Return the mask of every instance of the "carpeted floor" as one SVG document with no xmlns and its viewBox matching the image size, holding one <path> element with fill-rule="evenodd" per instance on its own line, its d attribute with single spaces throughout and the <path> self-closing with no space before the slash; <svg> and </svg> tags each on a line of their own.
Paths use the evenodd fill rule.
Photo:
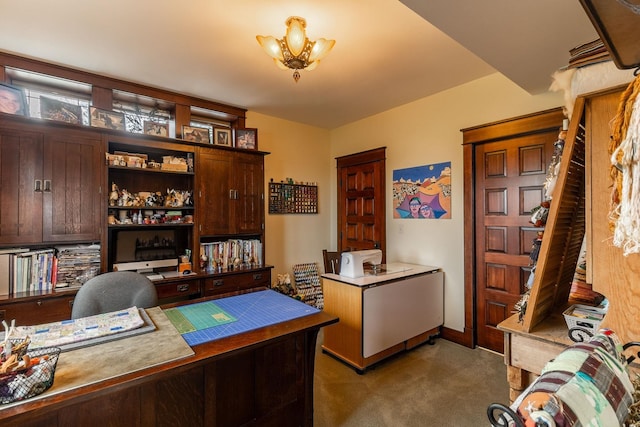
<svg viewBox="0 0 640 427">
<path fill-rule="evenodd" d="M 322 331 L 318 337 L 314 389 L 314 425 L 318 427 L 370 427 L 433 426 L 444 427 L 489 426 L 486 414 L 487 405 L 494 402 L 508 404 L 508 384 L 506 378 L 506 369 L 502 356 L 479 348 L 473 350 L 442 339 L 436 339 L 435 345 L 424 345 L 387 360 L 360 375 L 352 368 L 322 352 L 320 346 L 323 338 Z"/>
</svg>

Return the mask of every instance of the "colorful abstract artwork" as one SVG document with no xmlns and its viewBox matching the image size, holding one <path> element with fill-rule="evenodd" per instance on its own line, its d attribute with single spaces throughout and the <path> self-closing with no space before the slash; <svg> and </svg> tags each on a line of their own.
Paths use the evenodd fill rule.
<svg viewBox="0 0 640 427">
<path fill-rule="evenodd" d="M 444 162 L 435 164 L 395 170 L 393 172 L 393 187 L 394 218 L 439 219 L 451 219 L 451 162 Z"/>
</svg>

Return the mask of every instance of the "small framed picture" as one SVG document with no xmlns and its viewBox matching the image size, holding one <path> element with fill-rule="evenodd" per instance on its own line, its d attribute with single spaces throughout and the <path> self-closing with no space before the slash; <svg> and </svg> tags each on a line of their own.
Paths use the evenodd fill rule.
<svg viewBox="0 0 640 427">
<path fill-rule="evenodd" d="M 257 129 L 253 128 L 245 128 L 243 129 L 237 129 L 236 132 L 235 147 L 243 149 L 251 149 L 255 150 L 258 148 L 257 143 Z"/>
<path fill-rule="evenodd" d="M 214 128 L 214 144 L 217 145 L 231 147 L 233 146 L 232 142 L 231 131 L 230 129 L 222 128 Z"/>
<path fill-rule="evenodd" d="M 182 130 L 182 139 L 188 141 L 199 143 L 207 144 L 211 143 L 210 138 L 209 129 L 196 127 L 186 126 L 183 125 Z"/>
<path fill-rule="evenodd" d="M 80 105 L 76 105 L 55 99 L 42 96 L 40 99 L 40 108 L 41 118 L 45 119 L 65 122 L 75 124 L 82 124 L 82 109 Z"/>
<path fill-rule="evenodd" d="M 167 137 L 169 136 L 169 127 L 168 123 L 160 123 L 153 121 L 144 121 L 144 134 L 149 135 Z"/>
<path fill-rule="evenodd" d="M 22 89 L 5 83 L 0 83 L 0 112 L 25 116 L 29 116 L 25 94 Z"/>
<path fill-rule="evenodd" d="M 105 110 L 100 109 L 95 107 L 90 107 L 90 126 L 116 130 L 125 130 L 124 118 L 124 114 L 122 113 Z"/>
</svg>

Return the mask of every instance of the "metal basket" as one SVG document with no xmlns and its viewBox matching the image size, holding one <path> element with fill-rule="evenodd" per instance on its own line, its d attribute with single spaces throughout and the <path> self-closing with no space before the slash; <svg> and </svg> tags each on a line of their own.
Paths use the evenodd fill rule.
<svg viewBox="0 0 640 427">
<path fill-rule="evenodd" d="M 30 398 L 42 393 L 51 387 L 53 383 L 55 371 L 60 352 L 60 348 L 54 347 L 44 347 L 35 350 L 27 351 L 27 353 L 32 360 L 39 359 L 39 363 L 25 369 L 4 374 L 0 374 L 0 404 L 5 404 Z"/>
</svg>

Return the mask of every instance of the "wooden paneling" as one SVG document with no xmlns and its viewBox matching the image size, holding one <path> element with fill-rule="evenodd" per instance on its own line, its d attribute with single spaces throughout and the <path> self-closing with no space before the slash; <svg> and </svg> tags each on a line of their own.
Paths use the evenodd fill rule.
<svg viewBox="0 0 640 427">
<path fill-rule="evenodd" d="M 615 331 L 623 342 L 640 341 L 640 323 L 637 316 L 640 311 L 640 254 L 623 255 L 623 249 L 613 246 L 612 241 L 613 234 L 609 227 L 608 219 L 612 186 L 610 174 L 610 157 L 608 151 L 613 120 L 621 102 L 622 89 L 618 89 L 591 97 L 587 101 L 586 115 L 587 119 L 587 138 L 590 156 L 589 181 L 589 226 L 588 251 L 592 255 L 587 264 L 592 276 L 594 290 L 605 295 L 609 301 L 609 309 L 602 325 Z M 633 174 L 637 172 L 634 166 Z M 639 191 L 634 186 L 633 191 Z"/>
<path fill-rule="evenodd" d="M 560 169 L 554 193 L 556 197 L 552 200 L 536 267 L 536 272 L 524 320 L 524 327 L 528 332 L 541 322 L 554 311 L 560 311 L 566 307 L 571 286 L 585 231 L 585 142 L 584 99 L 578 99 L 574 108 L 574 116 L 567 134 L 562 156 Z"/>
</svg>

